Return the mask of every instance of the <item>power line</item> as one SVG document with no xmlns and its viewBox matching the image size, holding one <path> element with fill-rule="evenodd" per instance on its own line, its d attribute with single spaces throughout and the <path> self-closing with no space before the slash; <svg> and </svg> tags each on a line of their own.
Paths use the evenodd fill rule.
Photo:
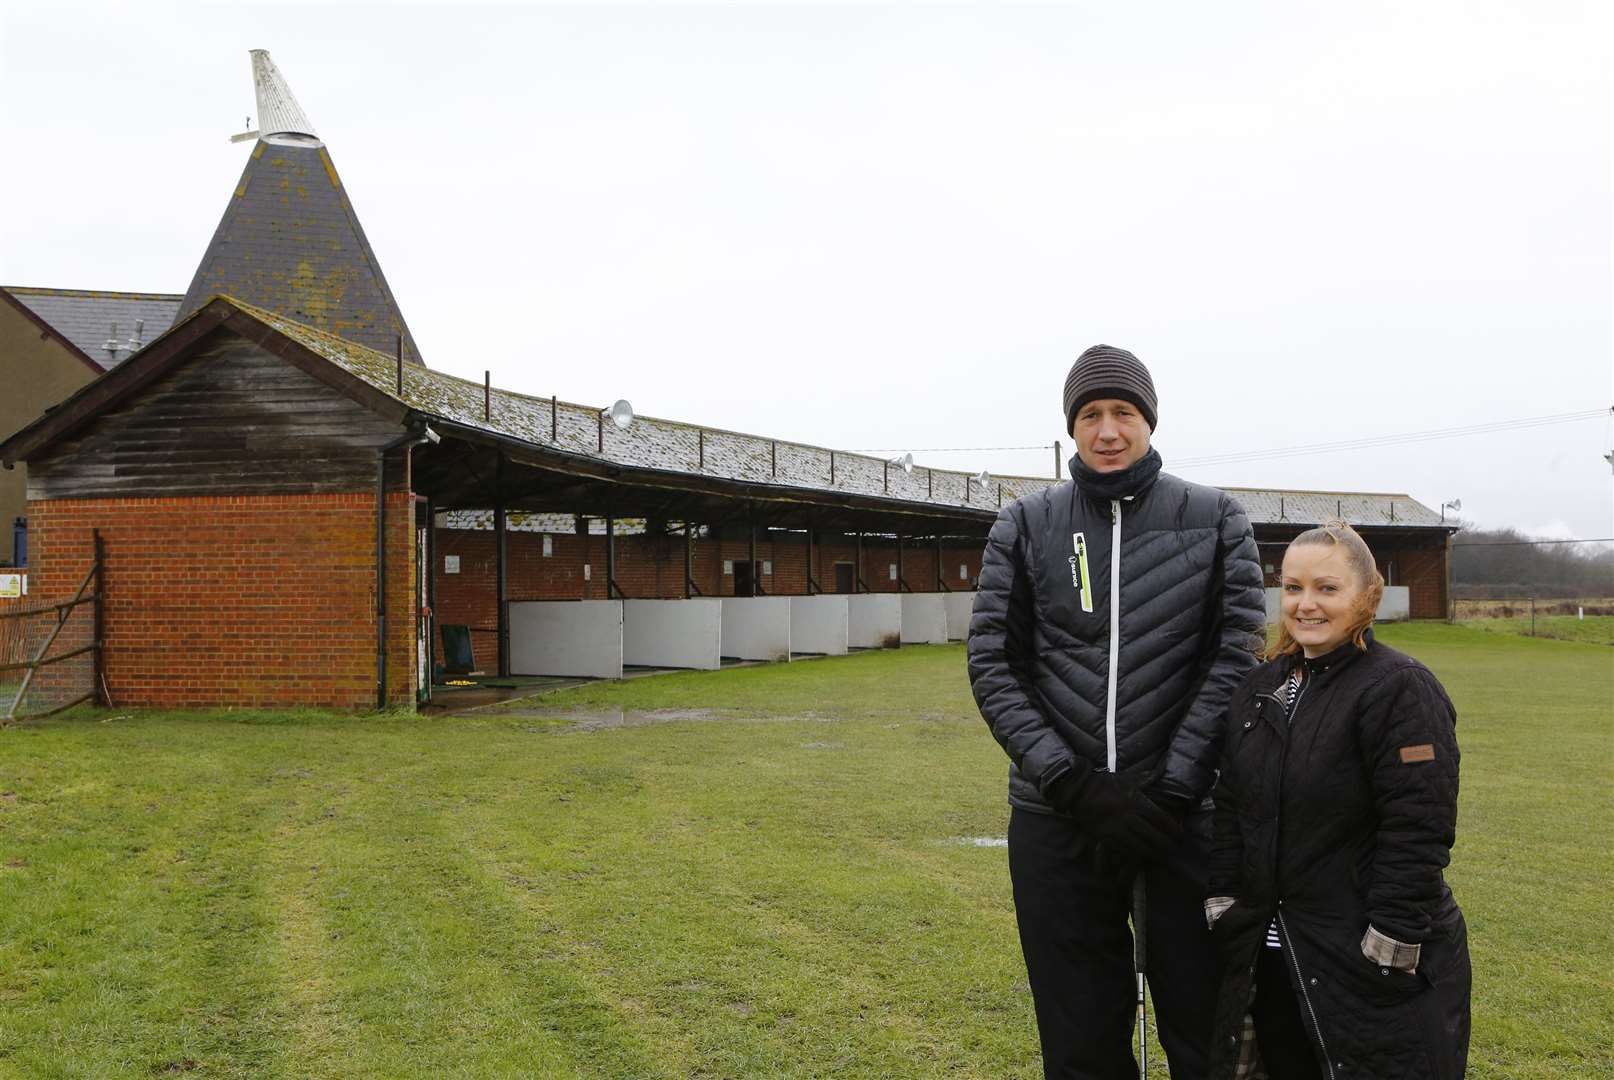
<svg viewBox="0 0 1614 1080">
<path fill-rule="evenodd" d="M 1174 470 L 1192 466 L 1214 465 L 1380 447 L 1495 432 L 1607 418 L 1614 409 L 1601 408 L 1559 414 L 1499 421 L 1401 434 L 1390 434 L 1352 440 L 1302 445 L 1258 451 L 1241 451 L 1195 458 L 1177 459 L 1171 463 Z"/>
<path fill-rule="evenodd" d="M 1614 542 L 1614 537 L 1609 538 L 1595 538 L 1582 540 L 1576 539 L 1560 539 L 1517 541 L 1453 543 L 1451 547 L 1528 546 L 1558 544 L 1578 544 L 1609 543 Z"/>
<path fill-rule="evenodd" d="M 1614 414 L 1614 407 L 1495 421 L 1447 428 L 1259 450 L 1232 451 L 1228 453 L 1173 459 L 1170 466 L 1174 469 L 1372 448 L 1506 431 L 1608 418 Z M 1039 445 L 968 447 L 864 449 L 849 452 L 873 455 L 901 453 L 961 453 L 1027 451 L 1049 451 L 1053 443 Z"/>
<path fill-rule="evenodd" d="M 909 452 L 914 453 L 971 452 L 1016 451 L 1049 451 L 1054 445 L 1050 443 L 1033 446 L 966 447 L 962 448 L 905 448 L 870 449 L 847 451 L 851 453 L 872 455 Z"/>
</svg>

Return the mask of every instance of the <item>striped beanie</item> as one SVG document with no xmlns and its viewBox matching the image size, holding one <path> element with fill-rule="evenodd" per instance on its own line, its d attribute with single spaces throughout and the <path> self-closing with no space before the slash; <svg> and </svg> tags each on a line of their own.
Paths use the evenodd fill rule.
<svg viewBox="0 0 1614 1080">
<path fill-rule="evenodd" d="M 1149 371 L 1137 357 L 1127 350 L 1100 343 L 1089 348 L 1080 355 L 1072 366 L 1065 381 L 1063 399 L 1067 433 L 1073 428 L 1075 415 L 1081 405 L 1092 400 L 1113 398 L 1129 401 L 1140 409 L 1152 432 L 1157 424 L 1157 398 Z"/>
</svg>

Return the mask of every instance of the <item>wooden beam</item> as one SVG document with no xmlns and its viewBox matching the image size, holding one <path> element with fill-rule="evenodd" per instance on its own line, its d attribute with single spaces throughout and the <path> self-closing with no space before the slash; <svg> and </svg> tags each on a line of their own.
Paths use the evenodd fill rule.
<svg viewBox="0 0 1614 1080">
<path fill-rule="evenodd" d="M 496 580 L 497 674 L 504 678 L 510 675 L 510 652 L 508 603 L 508 567 L 507 536 L 502 484 L 506 469 L 504 455 L 500 453 L 497 460 L 493 527 L 495 531 Z"/>
</svg>

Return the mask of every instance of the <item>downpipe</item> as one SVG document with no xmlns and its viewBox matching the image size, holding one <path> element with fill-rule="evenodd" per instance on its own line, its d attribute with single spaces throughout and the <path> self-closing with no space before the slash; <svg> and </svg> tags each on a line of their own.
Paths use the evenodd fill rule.
<svg viewBox="0 0 1614 1080">
<path fill-rule="evenodd" d="M 441 438 L 430 426 L 422 424 L 382 446 L 377 452 L 376 481 L 376 703 L 378 710 L 387 707 L 387 588 L 385 537 L 386 524 L 385 483 L 386 458 L 391 452 L 400 448 L 410 448 L 424 443 L 437 444 Z"/>
</svg>

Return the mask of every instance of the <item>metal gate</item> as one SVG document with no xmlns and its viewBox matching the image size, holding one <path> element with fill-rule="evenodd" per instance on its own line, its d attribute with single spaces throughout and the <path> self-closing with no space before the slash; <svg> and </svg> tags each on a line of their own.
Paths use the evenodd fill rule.
<svg viewBox="0 0 1614 1080">
<path fill-rule="evenodd" d="M 93 533 L 93 561 L 72 599 L 58 604 L 0 610 L 0 727 L 24 719 L 43 717 L 89 701 L 108 705 L 103 660 L 104 624 L 104 545 L 98 530 Z"/>
</svg>

